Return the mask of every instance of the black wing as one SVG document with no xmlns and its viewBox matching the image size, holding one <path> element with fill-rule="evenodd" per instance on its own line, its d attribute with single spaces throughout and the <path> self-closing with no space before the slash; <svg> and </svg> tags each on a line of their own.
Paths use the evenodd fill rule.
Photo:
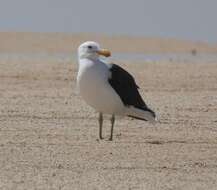
<svg viewBox="0 0 217 190">
<path fill-rule="evenodd" d="M 149 109 L 143 100 L 140 94 L 139 93 L 138 88 L 139 88 L 136 84 L 134 78 L 125 70 L 119 66 L 113 63 L 110 69 L 111 73 L 111 76 L 108 81 L 113 88 L 119 96 L 126 107 L 127 106 L 133 106 L 140 109 L 145 110 L 152 112 L 154 112 L 153 111 Z"/>
</svg>

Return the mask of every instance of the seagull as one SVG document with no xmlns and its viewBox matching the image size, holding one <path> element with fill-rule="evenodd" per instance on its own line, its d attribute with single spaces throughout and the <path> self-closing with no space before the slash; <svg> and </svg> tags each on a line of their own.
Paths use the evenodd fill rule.
<svg viewBox="0 0 217 190">
<path fill-rule="evenodd" d="M 139 88 L 136 83 L 132 75 L 125 70 L 121 67 L 115 64 L 103 62 L 100 58 L 100 56 L 108 57 L 111 56 L 111 52 L 105 49 L 101 49 L 99 44 L 92 41 L 88 41 L 81 44 L 78 49 L 78 55 L 79 67 L 77 77 L 77 85 L 81 96 L 85 101 L 88 104 L 96 110 L 99 114 L 98 120 L 99 122 L 99 138 L 103 140 L 102 134 L 103 114 L 111 114 L 111 131 L 109 140 L 112 141 L 113 137 L 113 132 L 115 120 L 116 115 L 132 117 L 133 118 L 145 121 L 156 122 L 156 116 L 154 112 L 149 108 L 143 100 L 138 90 Z"/>
</svg>

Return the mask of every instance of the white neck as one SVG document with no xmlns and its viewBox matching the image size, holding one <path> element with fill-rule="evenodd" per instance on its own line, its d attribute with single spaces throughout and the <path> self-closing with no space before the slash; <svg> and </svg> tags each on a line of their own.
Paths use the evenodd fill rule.
<svg viewBox="0 0 217 190">
<path fill-rule="evenodd" d="M 82 54 L 83 53 L 79 54 L 79 59 L 85 59 L 98 60 L 99 59 L 99 55 L 96 53 L 88 53 Z"/>
</svg>

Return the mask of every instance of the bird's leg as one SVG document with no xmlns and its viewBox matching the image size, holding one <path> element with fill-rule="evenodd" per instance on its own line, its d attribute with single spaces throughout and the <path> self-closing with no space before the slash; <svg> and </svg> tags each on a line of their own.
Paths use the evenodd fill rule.
<svg viewBox="0 0 217 190">
<path fill-rule="evenodd" d="M 100 111 L 98 120 L 99 122 L 99 138 L 102 139 L 103 139 L 102 135 L 102 131 L 103 119 L 103 115 Z"/>
<path fill-rule="evenodd" d="M 115 115 L 113 114 L 111 118 L 111 132 L 109 140 L 112 141 L 113 137 L 113 131 L 115 120 Z"/>
</svg>

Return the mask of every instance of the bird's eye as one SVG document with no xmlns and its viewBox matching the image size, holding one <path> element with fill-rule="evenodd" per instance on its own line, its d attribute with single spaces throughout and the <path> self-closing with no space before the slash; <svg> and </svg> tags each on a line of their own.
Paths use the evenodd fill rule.
<svg viewBox="0 0 217 190">
<path fill-rule="evenodd" d="M 92 46 L 88 46 L 88 49 L 92 49 Z"/>
</svg>

